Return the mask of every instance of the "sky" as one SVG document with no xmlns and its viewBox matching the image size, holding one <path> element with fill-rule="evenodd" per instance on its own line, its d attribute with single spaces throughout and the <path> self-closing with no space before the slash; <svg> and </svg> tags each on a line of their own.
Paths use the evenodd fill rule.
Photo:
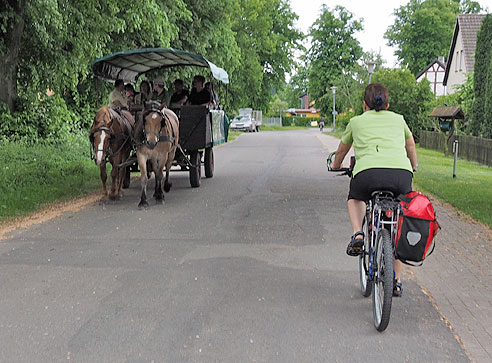
<svg viewBox="0 0 492 363">
<path fill-rule="evenodd" d="M 409 0 L 379 0 L 375 1 L 363 0 L 290 0 L 292 10 L 299 16 L 296 26 L 305 33 L 319 15 L 322 4 L 326 4 L 331 10 L 337 5 L 341 5 L 353 13 L 356 19 L 363 18 L 364 31 L 356 33 L 356 37 L 359 41 L 365 51 L 371 51 L 381 52 L 383 58 L 386 62 L 386 66 L 393 67 L 397 65 L 397 59 L 394 55 L 395 48 L 387 46 L 387 40 L 383 38 L 387 28 L 394 23 L 394 18 L 393 14 L 394 10 L 402 5 L 407 4 Z M 488 8 L 492 13 L 492 0 L 477 0 L 483 8 Z"/>
</svg>

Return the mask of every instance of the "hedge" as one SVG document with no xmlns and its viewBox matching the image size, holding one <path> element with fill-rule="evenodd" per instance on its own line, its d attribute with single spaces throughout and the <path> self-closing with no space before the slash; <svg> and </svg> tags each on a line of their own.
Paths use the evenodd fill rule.
<svg viewBox="0 0 492 363">
<path fill-rule="evenodd" d="M 292 126 L 292 125 L 304 127 L 309 127 L 311 126 L 311 122 L 315 121 L 317 122 L 319 121 L 319 117 L 309 117 L 289 116 L 283 116 L 282 119 L 282 126 Z M 326 124 L 326 119 L 325 122 Z"/>
</svg>

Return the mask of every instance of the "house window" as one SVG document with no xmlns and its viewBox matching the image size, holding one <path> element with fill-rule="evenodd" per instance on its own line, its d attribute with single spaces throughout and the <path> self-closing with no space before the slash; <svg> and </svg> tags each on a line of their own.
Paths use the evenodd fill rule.
<svg viewBox="0 0 492 363">
<path fill-rule="evenodd" d="M 463 50 L 461 50 L 460 53 L 460 71 L 464 70 L 463 69 Z"/>
<path fill-rule="evenodd" d="M 459 54 L 459 52 L 456 52 L 455 63 L 455 72 L 459 71 L 458 70 L 458 64 L 459 58 L 458 60 Z"/>
</svg>

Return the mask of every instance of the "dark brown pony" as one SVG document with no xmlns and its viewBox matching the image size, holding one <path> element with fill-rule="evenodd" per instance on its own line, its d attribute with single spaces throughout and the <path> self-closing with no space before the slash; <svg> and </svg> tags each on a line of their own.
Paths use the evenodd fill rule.
<svg viewBox="0 0 492 363">
<path fill-rule="evenodd" d="M 169 181 L 169 174 L 175 154 L 179 139 L 179 121 L 175 113 L 165 107 L 163 110 L 154 109 L 147 111 L 144 115 L 142 123 L 137 129 L 136 133 L 137 139 L 141 141 L 138 145 L 136 150 L 139 167 L 141 174 L 141 184 L 142 188 L 141 197 L 139 208 L 148 207 L 147 196 L 146 192 L 148 179 L 147 168 L 147 162 L 149 161 L 155 174 L 155 190 L 154 197 L 157 203 L 161 203 L 165 200 L 163 191 L 168 192 L 172 185 Z M 166 167 L 166 175 L 164 183 L 162 182 L 164 171 L 164 167 Z"/>
<path fill-rule="evenodd" d="M 117 165 L 123 163 L 128 159 L 132 146 L 132 135 L 134 124 L 134 117 L 127 111 L 116 111 L 108 106 L 104 106 L 97 111 L 93 125 L 90 131 L 90 140 L 95 154 L 94 158 L 96 165 L 100 167 L 100 176 L 102 181 L 104 197 L 109 196 L 111 200 L 119 199 L 123 194 L 122 189 L 126 168 L 118 168 Z M 106 167 L 107 160 L 112 164 L 111 176 L 112 180 L 111 189 L 108 196 L 106 185 L 107 176 Z"/>
</svg>

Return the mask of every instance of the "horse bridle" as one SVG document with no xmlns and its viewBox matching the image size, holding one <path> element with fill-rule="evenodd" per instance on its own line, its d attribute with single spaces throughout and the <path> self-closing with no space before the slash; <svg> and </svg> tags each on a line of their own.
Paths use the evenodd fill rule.
<svg viewBox="0 0 492 363">
<path fill-rule="evenodd" d="M 168 132 L 169 130 L 167 126 L 167 121 L 171 122 L 170 121 L 167 115 L 160 110 L 150 110 L 144 114 L 143 119 L 144 120 L 143 125 L 143 130 L 145 135 L 150 134 L 154 135 L 158 138 L 158 142 L 171 142 L 173 146 L 175 143 L 175 138 L 172 136 L 166 135 L 162 135 L 160 134 L 163 128 L 165 128 Z M 145 130 L 146 117 L 152 113 L 156 113 L 160 115 L 162 119 L 161 122 L 161 127 L 159 131 L 159 132 Z M 145 143 L 148 144 L 146 139 Z M 171 126 L 171 130 L 172 132 L 172 128 Z"/>
<path fill-rule="evenodd" d="M 105 162 L 114 155 L 119 153 L 123 148 L 127 142 L 130 137 L 131 136 L 127 136 L 125 140 L 121 145 L 116 152 L 113 152 L 111 146 L 111 142 L 117 138 L 113 131 L 107 126 L 106 120 L 104 120 L 104 126 L 95 129 L 90 133 L 89 137 L 91 144 L 91 160 L 95 160 L 97 152 L 102 151 L 105 155 Z M 94 134 L 102 131 L 106 131 L 109 135 L 109 141 L 107 149 L 96 149 L 94 143 Z"/>
</svg>

